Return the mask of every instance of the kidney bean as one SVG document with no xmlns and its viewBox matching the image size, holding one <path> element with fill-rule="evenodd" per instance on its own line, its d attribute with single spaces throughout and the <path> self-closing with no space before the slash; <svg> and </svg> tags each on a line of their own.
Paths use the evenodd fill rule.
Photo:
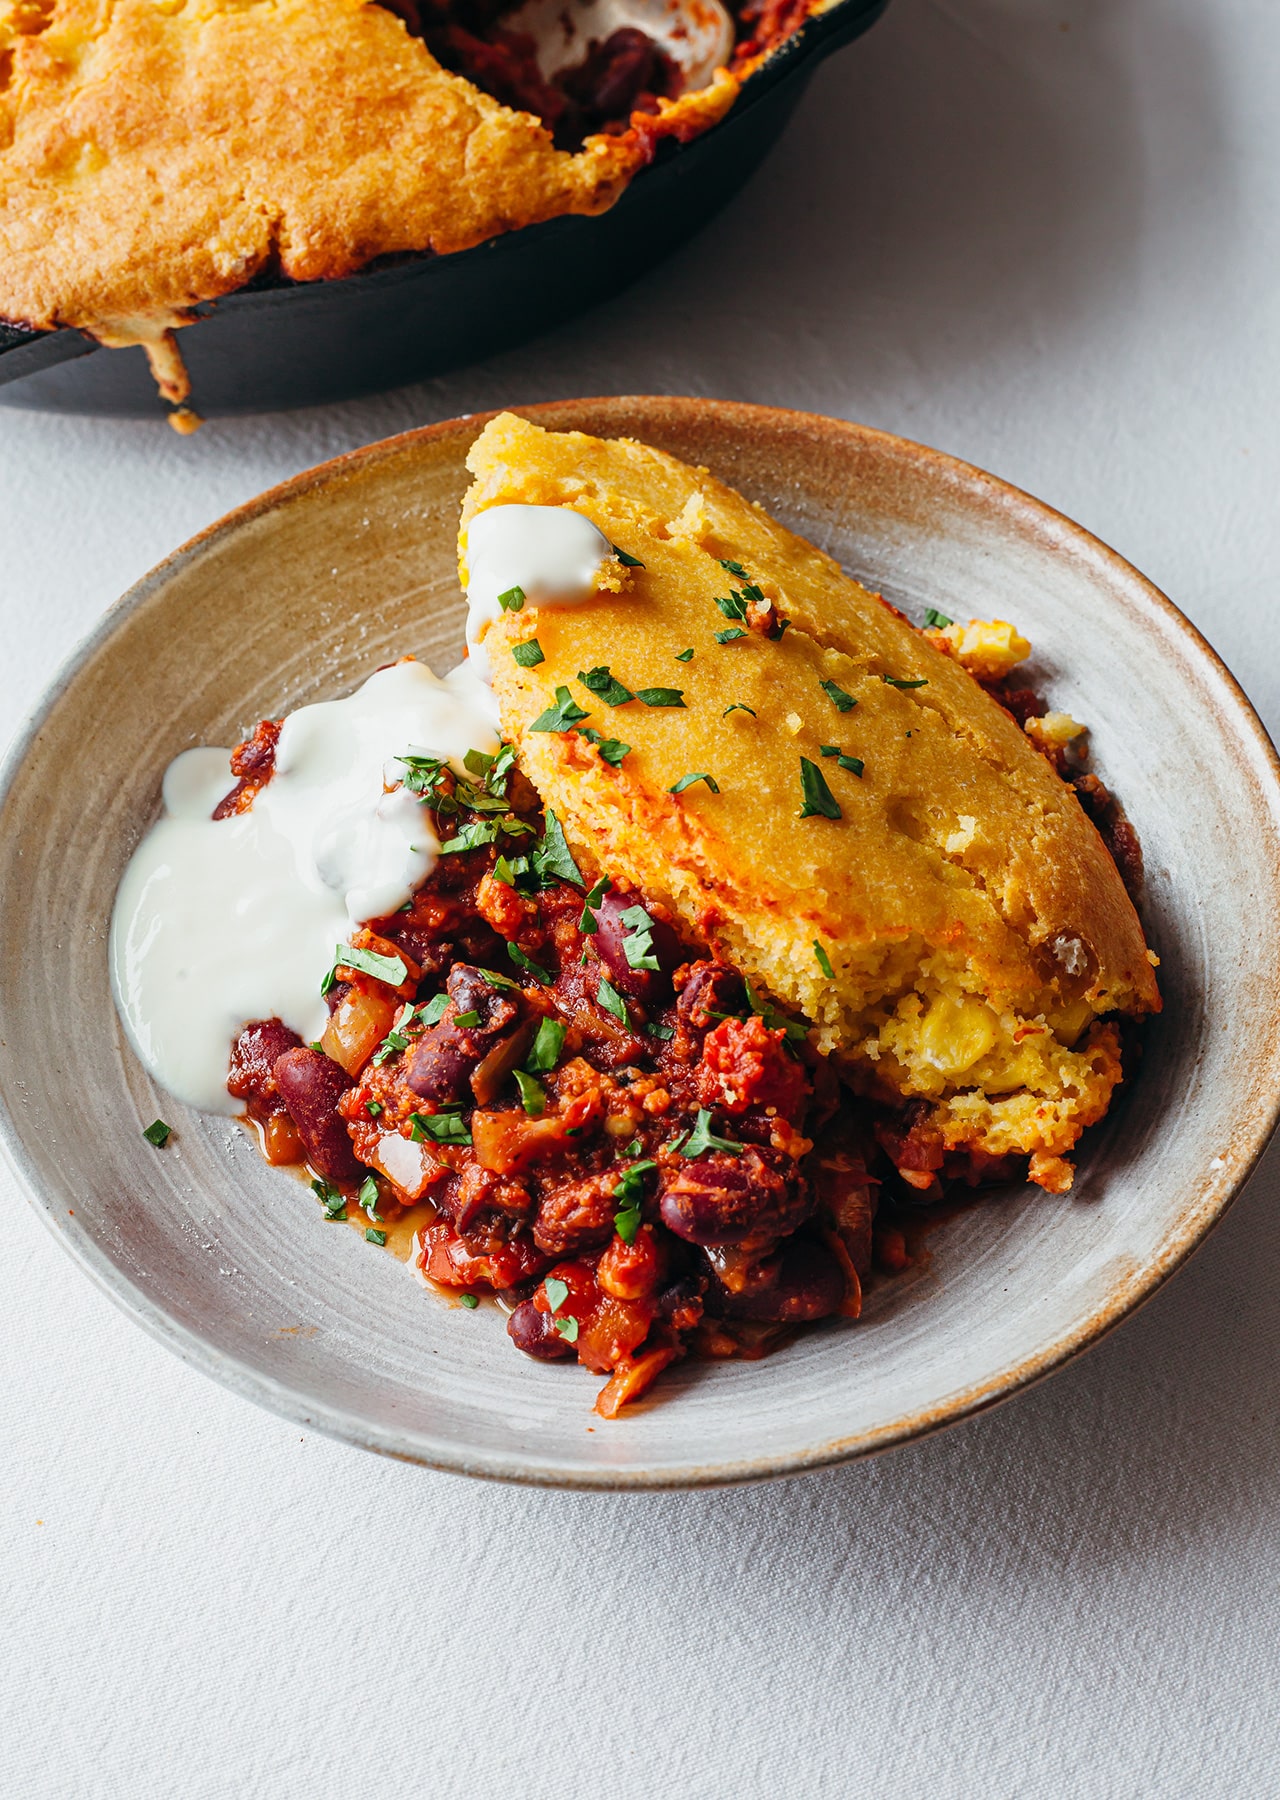
<svg viewBox="0 0 1280 1800">
<path fill-rule="evenodd" d="M 233 1048 L 227 1088 L 234 1097 L 256 1104 L 258 1108 L 268 1111 L 278 1110 L 281 1102 L 273 1071 L 276 1060 L 288 1051 L 302 1045 L 302 1039 L 277 1018 L 250 1023 L 242 1030 Z"/>
<path fill-rule="evenodd" d="M 618 1179 L 611 1173 L 566 1183 L 543 1193 L 534 1227 L 534 1240 L 540 1249 L 554 1256 L 577 1255 L 608 1241 L 613 1234 L 617 1203 L 612 1195 Z"/>
<path fill-rule="evenodd" d="M 507 1331 L 516 1347 L 534 1359 L 547 1361 L 560 1360 L 574 1355 L 574 1347 L 555 1330 L 550 1314 L 538 1311 L 532 1300 L 523 1300 L 508 1317 Z"/>
<path fill-rule="evenodd" d="M 723 1152 L 710 1152 L 665 1176 L 660 1205 L 661 1221 L 678 1236 L 700 1245 L 736 1244 L 757 1236 L 781 1236 L 795 1229 L 811 1209 L 806 1185 L 788 1179 L 756 1147 L 748 1147 L 739 1158 Z"/>
<path fill-rule="evenodd" d="M 282 721 L 263 720 L 259 723 L 252 737 L 237 746 L 230 756 L 231 771 L 237 778 L 237 784 L 218 804 L 211 815 L 215 821 L 234 815 L 250 805 L 255 794 L 270 778 L 274 770 L 275 753 Z"/>
<path fill-rule="evenodd" d="M 731 1293 L 716 1280 L 710 1284 L 706 1298 L 707 1310 L 716 1316 L 779 1323 L 801 1323 L 837 1314 L 845 1298 L 846 1278 L 835 1258 L 821 1245 L 804 1237 L 784 1243 L 779 1257 L 768 1266 L 765 1279 L 748 1284 L 741 1292 Z"/>
<path fill-rule="evenodd" d="M 345 1122 L 336 1109 L 338 1101 L 352 1084 L 345 1071 L 328 1057 L 305 1046 L 297 1046 L 277 1058 L 273 1071 L 276 1085 L 301 1138 L 307 1159 L 324 1179 L 334 1182 L 355 1182 L 366 1172 L 355 1156 Z"/>
<path fill-rule="evenodd" d="M 741 976 L 731 968 L 713 961 L 700 961 L 692 964 L 677 1002 L 677 1014 L 681 1025 L 701 1031 L 714 1026 L 718 1021 L 714 1014 L 740 1015 L 748 1011 L 745 986 Z"/>
<path fill-rule="evenodd" d="M 634 968 L 627 959 L 624 943 L 633 933 L 621 918 L 624 913 L 642 903 L 638 895 L 610 889 L 593 910 L 597 921 L 595 947 L 613 985 L 626 996 L 647 1004 L 659 1002 L 671 993 L 671 975 L 683 959 L 683 952 L 674 931 L 662 921 L 654 917 L 652 931 L 652 957 L 660 966 L 655 970 Z"/>
<path fill-rule="evenodd" d="M 522 1007 L 509 993 L 494 988 L 475 967 L 456 963 L 445 984 L 451 1003 L 439 1022 L 424 1032 L 408 1057 L 405 1080 L 416 1094 L 438 1103 L 468 1097 L 472 1076 L 499 1042 L 520 1025 Z M 479 1014 L 478 1025 L 461 1027 L 456 1023 L 459 1016 Z"/>
</svg>

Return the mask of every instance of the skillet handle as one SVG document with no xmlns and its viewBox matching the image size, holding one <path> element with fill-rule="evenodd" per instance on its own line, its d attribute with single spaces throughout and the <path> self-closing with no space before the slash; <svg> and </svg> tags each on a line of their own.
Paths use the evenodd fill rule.
<svg viewBox="0 0 1280 1800">
<path fill-rule="evenodd" d="M 89 354 L 100 348 L 96 340 L 74 329 L 64 328 L 51 331 L 41 331 L 0 321 L 0 387 L 55 366 L 60 363 Z"/>
</svg>

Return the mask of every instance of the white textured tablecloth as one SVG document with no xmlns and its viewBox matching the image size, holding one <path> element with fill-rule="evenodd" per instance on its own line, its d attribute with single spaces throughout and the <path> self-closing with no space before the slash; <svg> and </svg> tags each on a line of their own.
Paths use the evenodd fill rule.
<svg viewBox="0 0 1280 1800">
<path fill-rule="evenodd" d="M 16 1800 L 323 1800 L 353 1797 L 748 1800 L 819 1796 L 1258 1796 L 1280 1794 L 1280 1344 L 1276 1304 L 1280 1159 L 1273 1154 L 1211 1242 L 1150 1306 L 1079 1364 L 993 1414 L 871 1463 L 745 1491 L 609 1498 L 503 1489 L 382 1462 L 259 1413 L 184 1367 L 100 1297 L 2 1175 L 0 1791 Z M 268 484 L 351 445 L 467 409 L 579 393 L 669 391 L 745 398 L 842 414 L 934 443 L 1011 478 L 1093 528 L 1165 588 L 1223 653 L 1274 730 L 1280 723 L 1280 435 L 1280 7 L 1275 0 L 896 0 L 882 26 L 823 70 L 782 145 L 742 197 L 688 249 L 629 294 L 538 344 L 471 371 L 359 405 L 210 426 L 188 441 L 158 426 L 0 413 L 0 737 L 102 607 L 180 540 Z"/>
</svg>

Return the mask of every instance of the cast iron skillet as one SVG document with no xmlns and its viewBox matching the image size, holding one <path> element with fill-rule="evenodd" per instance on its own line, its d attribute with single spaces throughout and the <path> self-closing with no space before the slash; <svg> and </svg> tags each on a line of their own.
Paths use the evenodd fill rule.
<svg viewBox="0 0 1280 1800">
<path fill-rule="evenodd" d="M 684 146 L 668 140 L 610 210 L 595 217 L 567 216 L 512 232 L 450 256 L 416 255 L 335 281 L 300 284 L 264 279 L 201 309 L 199 322 L 181 331 L 179 341 L 193 384 L 191 404 L 203 415 L 266 411 L 339 400 L 428 377 L 519 343 L 616 292 L 687 239 L 738 190 L 775 142 L 820 60 L 871 27 L 890 0 L 839 0 L 788 40 L 749 81 L 724 121 Z M 96 342 L 72 328 L 43 333 L 0 323 L 0 405 L 84 413 L 153 417 L 165 413 L 140 348 L 99 354 Z"/>
</svg>

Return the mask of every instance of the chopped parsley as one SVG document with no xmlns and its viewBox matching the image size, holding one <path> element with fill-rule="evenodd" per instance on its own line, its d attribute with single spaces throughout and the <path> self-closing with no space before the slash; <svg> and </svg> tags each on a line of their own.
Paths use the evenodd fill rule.
<svg viewBox="0 0 1280 1800">
<path fill-rule="evenodd" d="M 570 1343 L 576 1343 L 579 1336 L 579 1322 L 575 1317 L 567 1316 L 554 1319 L 554 1329 L 564 1340 Z"/>
<path fill-rule="evenodd" d="M 599 1004 L 622 1024 L 625 1028 L 630 1029 L 631 1023 L 629 1012 L 622 996 L 607 979 L 602 978 L 600 982 L 597 997 Z"/>
<path fill-rule="evenodd" d="M 493 755 L 471 748 L 465 752 L 463 760 L 465 769 L 482 780 L 486 779 L 496 760 Z"/>
<path fill-rule="evenodd" d="M 710 1130 L 711 1114 L 708 1109 L 703 1108 L 698 1110 L 694 1128 L 680 1144 L 679 1149 L 681 1155 L 691 1159 L 699 1157 L 710 1150 L 718 1150 L 733 1155 L 741 1155 L 745 1146 L 740 1143 L 717 1136 Z"/>
<path fill-rule="evenodd" d="M 544 1282 L 544 1291 L 553 1315 L 568 1297 L 568 1285 L 561 1279 L 549 1275 Z"/>
<path fill-rule="evenodd" d="M 577 733 L 595 746 L 601 758 L 614 767 L 619 767 L 632 748 L 629 744 L 615 738 L 607 738 L 590 727 L 580 727 Z"/>
<path fill-rule="evenodd" d="M 526 597 L 523 589 L 517 585 L 498 595 L 498 604 L 503 611 L 514 613 L 521 611 L 525 603 Z"/>
<path fill-rule="evenodd" d="M 653 938 L 654 922 L 643 906 L 638 904 L 629 908 L 620 915 L 620 921 L 626 930 L 622 946 L 628 965 L 634 969 L 658 971 L 659 963 L 653 950 Z"/>
<path fill-rule="evenodd" d="M 925 626 L 929 628 L 944 629 L 952 625 L 955 621 L 937 609 L 931 607 L 926 609 L 924 620 Z"/>
<path fill-rule="evenodd" d="M 747 616 L 746 598 L 734 589 L 728 597 L 715 597 L 714 603 L 726 618 L 740 620 L 745 620 Z"/>
<path fill-rule="evenodd" d="M 882 675 L 881 679 L 886 684 L 901 690 L 916 689 L 928 684 L 928 678 L 904 679 L 897 678 L 887 675 Z"/>
<path fill-rule="evenodd" d="M 508 942 L 507 947 L 508 954 L 514 964 L 532 976 L 541 984 L 545 986 L 551 985 L 554 978 L 546 969 L 530 958 L 514 942 Z"/>
<path fill-rule="evenodd" d="M 838 759 L 838 766 L 861 777 L 863 773 L 865 765 L 862 759 L 843 753 L 838 745 L 823 745 L 819 747 L 824 758 L 834 757 Z"/>
<path fill-rule="evenodd" d="M 699 782 L 705 782 L 710 791 L 715 794 L 719 794 L 720 790 L 718 783 L 711 775 L 705 772 L 692 772 L 682 777 L 679 781 L 668 789 L 671 794 L 677 795 L 682 793 L 692 786 Z"/>
<path fill-rule="evenodd" d="M 389 957 L 367 950 L 340 945 L 335 947 L 334 960 L 321 985 L 321 995 L 327 995 L 337 981 L 337 967 L 344 966 L 396 986 L 403 983 L 407 976 L 407 967 L 399 956 Z"/>
<path fill-rule="evenodd" d="M 482 1022 L 479 1012 L 473 1009 L 466 1012 L 457 1014 L 454 1021 L 455 1025 L 463 1029 L 470 1029 L 477 1026 Z"/>
<path fill-rule="evenodd" d="M 642 1147 L 640 1138 L 636 1137 L 628 1145 L 624 1147 L 621 1154 L 634 1157 L 638 1156 Z"/>
<path fill-rule="evenodd" d="M 479 1306 L 479 1300 L 476 1295 L 469 1293 L 463 1293 L 460 1297 L 460 1301 L 461 1305 L 469 1310 L 476 1310 Z"/>
<path fill-rule="evenodd" d="M 588 690 L 610 706 L 617 707 L 625 704 L 635 698 L 634 694 L 613 676 L 607 664 L 585 671 L 578 671 L 578 679 Z"/>
<path fill-rule="evenodd" d="M 365 1103 L 365 1110 L 369 1117 L 375 1119 L 381 1114 L 384 1109 L 383 1104 L 375 1100 L 370 1100 Z"/>
<path fill-rule="evenodd" d="M 743 703 L 732 703 L 723 712 L 722 717 L 727 717 L 731 714 L 739 711 L 747 713 L 754 718 L 758 716 L 755 710 Z"/>
<path fill-rule="evenodd" d="M 380 1246 L 386 1246 L 387 1236 L 386 1232 L 373 1226 L 367 1226 L 364 1233 L 365 1240 Z"/>
<path fill-rule="evenodd" d="M 693 647 L 689 647 L 681 652 L 675 654 L 675 660 L 683 663 L 687 663 L 692 660 L 695 652 Z"/>
<path fill-rule="evenodd" d="M 439 994 L 418 1011 L 423 1024 L 430 1026 L 439 1022 L 450 1004 L 450 996 L 443 992 Z"/>
<path fill-rule="evenodd" d="M 517 1067 L 514 1073 L 523 1109 L 527 1115 L 537 1118 L 544 1115 L 546 1108 L 546 1094 L 542 1085 L 535 1076 Z"/>
<path fill-rule="evenodd" d="M 721 567 L 727 572 L 744 580 L 748 579 L 745 568 L 737 561 L 730 559 L 717 559 Z"/>
<path fill-rule="evenodd" d="M 827 951 L 820 941 L 814 940 L 813 945 L 814 954 L 821 971 L 826 978 L 833 979 L 834 971 Z"/>
<path fill-rule="evenodd" d="M 479 972 L 484 980 L 495 989 L 510 991 L 518 991 L 519 984 L 510 977 L 488 969 L 480 969 Z"/>
<path fill-rule="evenodd" d="M 807 1037 L 807 1028 L 802 1022 L 790 1019 L 776 1008 L 770 1000 L 757 995 L 749 981 L 745 984 L 749 1006 L 752 1012 L 761 1017 L 766 1027 L 772 1030 L 782 1030 L 788 1045 L 800 1042 Z"/>
<path fill-rule="evenodd" d="M 637 689 L 636 696 L 645 706 L 657 708 L 684 708 L 683 690 L 663 687 Z"/>
<path fill-rule="evenodd" d="M 439 854 L 454 854 L 482 848 L 495 842 L 505 827 L 492 820 L 476 820 L 466 824 L 450 839 L 440 844 Z"/>
<path fill-rule="evenodd" d="M 659 1040 L 668 1041 L 674 1038 L 675 1034 L 674 1028 L 656 1023 L 645 1024 L 644 1030 L 647 1035 Z"/>
<path fill-rule="evenodd" d="M 602 876 L 592 887 L 585 897 L 583 910 L 578 927 L 580 934 L 593 935 L 598 931 L 598 923 L 593 908 L 597 907 L 611 884 L 609 876 Z"/>
<path fill-rule="evenodd" d="M 532 723 L 528 729 L 532 732 L 560 733 L 567 731 L 590 714 L 575 703 L 567 686 L 561 685 L 555 688 L 556 705 L 545 710 Z"/>
<path fill-rule="evenodd" d="M 634 1243 L 642 1218 L 640 1205 L 638 1201 L 627 1207 L 619 1210 L 614 1214 L 614 1224 L 617 1234 L 622 1241 L 629 1246 Z"/>
<path fill-rule="evenodd" d="M 436 1143 L 460 1146 L 471 1146 L 472 1137 L 458 1111 L 446 1111 L 431 1115 L 414 1112 L 409 1116 L 414 1142 L 428 1140 Z"/>
<path fill-rule="evenodd" d="M 568 847 L 560 822 L 554 812 L 548 810 L 545 815 L 544 834 L 531 853 L 532 867 L 546 886 L 553 879 L 559 879 L 584 888 L 586 883 Z"/>
<path fill-rule="evenodd" d="M 802 795 L 803 803 L 798 817 L 805 818 L 819 814 L 830 819 L 840 819 L 842 815 L 841 809 L 831 792 L 819 768 L 808 758 L 800 756 Z"/>
<path fill-rule="evenodd" d="M 749 634 L 742 628 L 736 626 L 714 633 L 715 641 L 722 645 L 744 638 Z"/>
<path fill-rule="evenodd" d="M 521 667 L 532 668 L 542 664 L 545 660 L 544 653 L 537 638 L 535 637 L 512 646 L 511 653 L 514 661 Z"/>
<path fill-rule="evenodd" d="M 162 1120 L 158 1118 L 142 1131 L 143 1138 L 154 1147 L 160 1148 L 164 1146 L 172 1134 L 172 1128 Z"/>
<path fill-rule="evenodd" d="M 376 1210 L 380 1196 L 377 1182 L 374 1176 L 370 1175 L 363 1180 L 357 1195 L 357 1202 L 372 1222 L 381 1222 L 380 1216 Z"/>
<path fill-rule="evenodd" d="M 537 1034 L 525 1061 L 525 1068 L 533 1073 L 547 1073 L 555 1068 L 562 1050 L 567 1027 L 561 1022 L 545 1016 L 540 1022 Z"/>
<path fill-rule="evenodd" d="M 857 703 L 856 699 L 832 681 L 822 679 L 819 684 L 834 706 L 842 713 L 853 709 Z"/>
<path fill-rule="evenodd" d="M 530 871 L 529 857 L 522 855 L 509 859 L 501 853 L 496 859 L 491 872 L 495 880 L 514 889 L 518 888 L 523 877 L 527 877 Z"/>
<path fill-rule="evenodd" d="M 628 553 L 617 545 L 613 543 L 612 547 L 614 554 L 625 567 L 632 568 L 644 568 L 645 564 L 639 559 Z"/>
<path fill-rule="evenodd" d="M 613 1193 L 613 1198 L 626 1205 L 638 1204 L 643 1193 L 644 1177 L 658 1166 L 655 1160 L 649 1159 L 631 1164 L 621 1175 Z"/>
<path fill-rule="evenodd" d="M 346 1218 L 346 1200 L 341 1191 L 317 1177 L 310 1182 L 311 1189 L 320 1201 L 326 1220 L 342 1220 Z"/>
</svg>

